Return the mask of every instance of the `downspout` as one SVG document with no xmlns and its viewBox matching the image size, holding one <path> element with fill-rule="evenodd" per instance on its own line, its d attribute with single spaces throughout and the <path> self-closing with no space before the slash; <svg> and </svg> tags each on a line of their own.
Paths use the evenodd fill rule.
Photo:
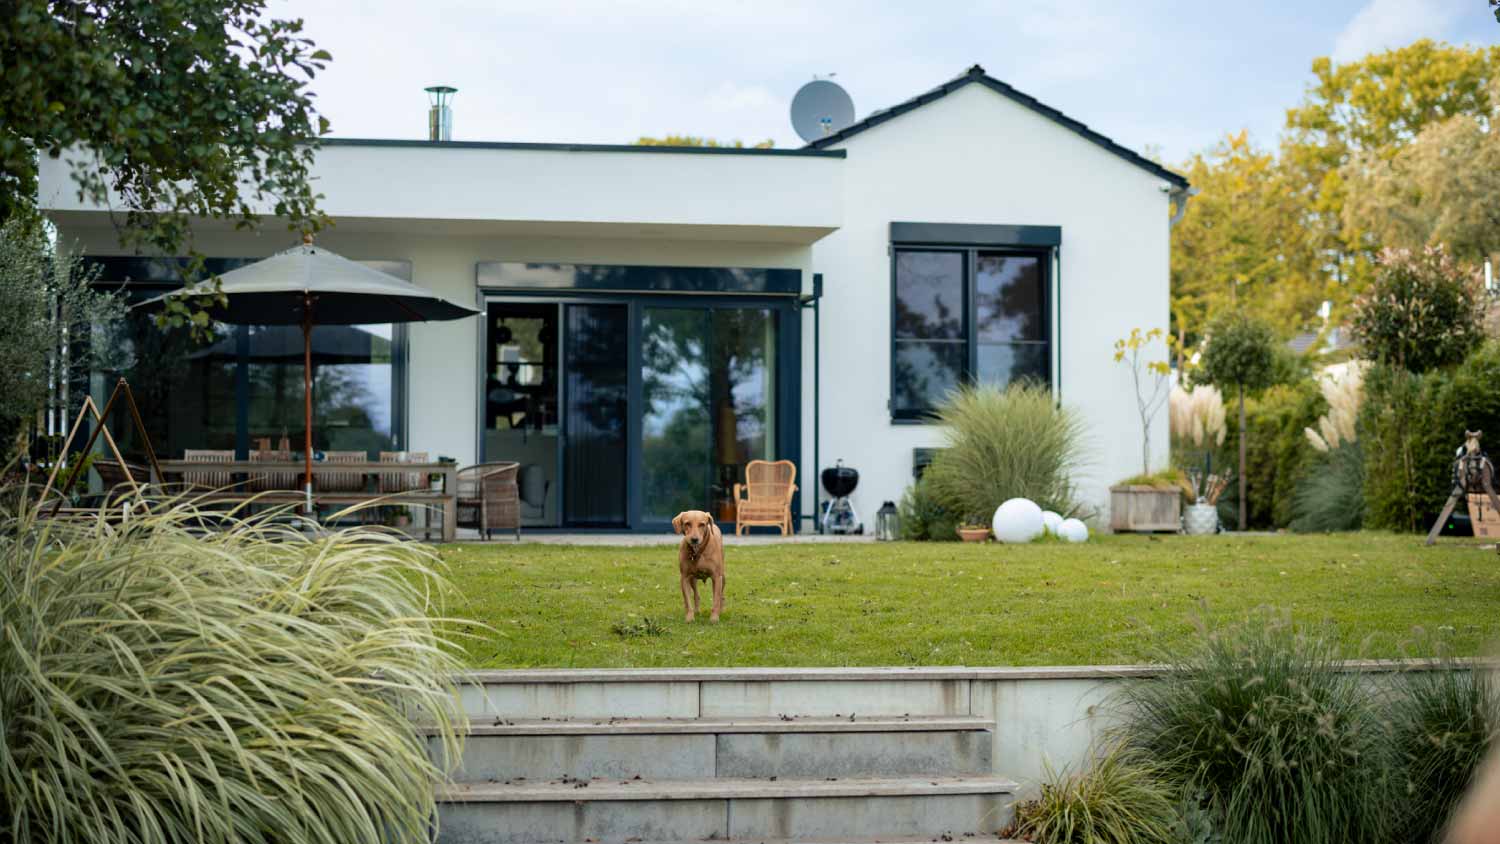
<svg viewBox="0 0 1500 844">
<path fill-rule="evenodd" d="M 1195 186 L 1185 186 L 1179 187 L 1173 186 L 1168 189 L 1170 203 L 1173 210 L 1169 225 L 1169 230 L 1179 223 L 1185 214 L 1189 199 L 1199 193 L 1200 189 Z"/>
<path fill-rule="evenodd" d="M 813 482 L 807 486 L 811 492 L 812 514 L 801 518 L 810 518 L 818 532 L 822 532 L 821 521 L 818 517 L 818 485 L 816 481 L 820 464 L 820 335 L 821 313 L 820 302 L 822 294 L 823 278 L 822 273 L 813 273 L 813 293 L 809 296 L 799 297 L 799 305 L 804 309 L 810 307 L 814 310 L 814 388 L 813 407 L 814 411 L 813 428 Z"/>
</svg>

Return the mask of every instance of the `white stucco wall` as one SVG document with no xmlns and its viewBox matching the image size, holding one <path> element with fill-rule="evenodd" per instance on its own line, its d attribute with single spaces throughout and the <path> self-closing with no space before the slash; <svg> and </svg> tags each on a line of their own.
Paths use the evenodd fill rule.
<svg viewBox="0 0 1500 844">
<path fill-rule="evenodd" d="M 1079 479 L 1084 500 L 1105 515 L 1108 484 L 1140 471 L 1140 426 L 1127 370 L 1112 362 L 1112 343 L 1135 327 L 1166 327 L 1169 313 L 1169 221 L 1164 181 L 1055 123 L 976 83 L 845 140 L 843 226 L 813 246 L 814 271 L 824 273 L 822 340 L 821 455 L 824 467 L 841 458 L 862 473 L 854 503 L 868 526 L 882 501 L 898 499 L 911 480 L 913 448 L 940 445 L 941 431 L 934 425 L 893 425 L 888 409 L 891 330 L 889 223 L 904 222 L 1061 226 L 1062 231 L 1060 291 L 1061 337 L 1053 352 L 1061 356 L 1060 379 L 1053 373 L 1064 404 L 1079 411 L 1088 429 L 1087 472 Z M 1167 436 L 1164 414 L 1153 427 L 1152 458 L 1165 464 Z M 811 324 L 805 342 L 811 349 Z"/>
</svg>

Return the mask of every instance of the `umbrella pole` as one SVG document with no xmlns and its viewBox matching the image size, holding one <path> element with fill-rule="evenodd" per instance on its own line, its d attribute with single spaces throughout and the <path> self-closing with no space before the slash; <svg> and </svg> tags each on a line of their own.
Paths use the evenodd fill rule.
<svg viewBox="0 0 1500 844">
<path fill-rule="evenodd" d="M 304 294 L 304 305 L 302 325 L 304 340 L 304 396 L 305 400 L 304 451 L 305 472 L 304 479 L 305 501 L 305 514 L 310 518 L 315 518 L 313 505 L 312 444 L 312 400 L 311 361 L 311 334 L 313 327 L 313 302 L 311 294 Z"/>
</svg>

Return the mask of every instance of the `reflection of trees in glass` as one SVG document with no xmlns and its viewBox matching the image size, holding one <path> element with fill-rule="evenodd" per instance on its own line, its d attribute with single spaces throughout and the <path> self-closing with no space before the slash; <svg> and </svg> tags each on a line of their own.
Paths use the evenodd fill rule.
<svg viewBox="0 0 1500 844">
<path fill-rule="evenodd" d="M 924 252 L 902 251 L 897 253 L 896 290 L 896 336 L 903 338 L 938 339 L 961 339 L 964 335 L 963 318 L 963 257 L 957 252 Z"/>
<path fill-rule="evenodd" d="M 950 390 L 957 386 L 961 376 L 965 346 L 961 343 L 897 342 L 895 359 L 896 401 L 898 409 L 920 409 L 934 405 Z"/>
<path fill-rule="evenodd" d="M 769 373 L 774 335 L 771 311 L 755 309 L 648 309 L 643 325 L 644 478 L 647 513 L 654 517 L 670 516 L 679 510 L 708 508 L 713 497 L 726 497 L 732 484 L 742 476 L 742 465 L 750 459 L 770 458 L 771 429 L 767 394 L 772 385 Z"/>
<path fill-rule="evenodd" d="M 998 255 L 980 254 L 976 274 L 976 320 L 979 339 L 992 341 L 1039 340 L 1043 337 L 1043 318 L 1040 261 L 1032 256 Z"/>
</svg>

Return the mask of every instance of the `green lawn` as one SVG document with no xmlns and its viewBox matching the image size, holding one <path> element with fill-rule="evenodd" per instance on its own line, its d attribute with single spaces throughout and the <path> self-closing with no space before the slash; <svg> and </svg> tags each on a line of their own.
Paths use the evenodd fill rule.
<svg viewBox="0 0 1500 844">
<path fill-rule="evenodd" d="M 1500 631 L 1500 556 L 1454 540 L 1427 549 L 1415 535 L 1355 534 L 1334 536 L 1186 537 L 1102 536 L 1080 546 L 1051 542 L 1019 547 L 949 543 L 811 544 L 727 548 L 727 606 L 720 624 L 683 622 L 674 548 L 453 544 L 440 549 L 461 596 L 452 612 L 493 627 L 468 647 L 474 667 L 576 667 L 1100 664 L 1146 661 L 1159 647 L 1190 635 L 1195 615 L 1234 616 L 1265 605 L 1287 609 L 1298 620 L 1334 622 L 1353 656 L 1394 657 L 1409 649 L 1416 628 L 1448 640 L 1457 655 L 1478 654 Z"/>
</svg>

